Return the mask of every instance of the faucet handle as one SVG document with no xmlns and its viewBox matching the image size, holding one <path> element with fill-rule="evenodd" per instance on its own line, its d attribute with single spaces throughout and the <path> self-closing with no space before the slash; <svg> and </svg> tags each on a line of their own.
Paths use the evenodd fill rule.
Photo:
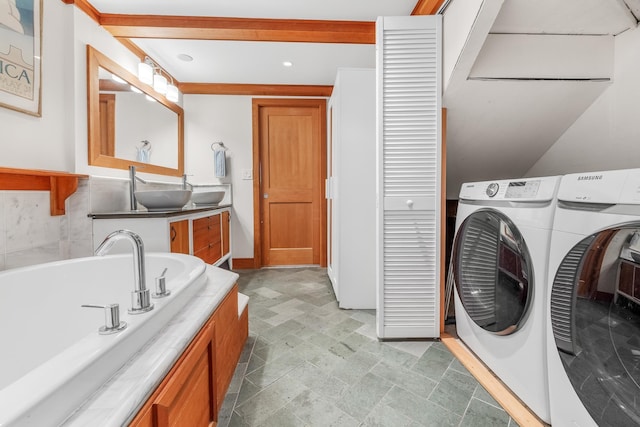
<svg viewBox="0 0 640 427">
<path fill-rule="evenodd" d="M 127 323 L 123 321 L 121 322 L 119 318 L 120 314 L 119 309 L 119 304 L 115 304 L 99 305 L 88 304 L 84 304 L 80 307 L 91 308 L 99 308 L 104 309 L 105 321 L 105 325 L 98 329 L 100 335 L 106 335 L 115 333 L 125 329 L 127 327 Z"/>
<path fill-rule="evenodd" d="M 171 291 L 166 289 L 166 279 L 165 274 L 168 268 L 165 268 L 159 277 L 156 277 L 155 281 L 156 287 L 156 291 L 152 294 L 153 298 L 163 298 L 169 296 L 171 293 Z"/>
</svg>

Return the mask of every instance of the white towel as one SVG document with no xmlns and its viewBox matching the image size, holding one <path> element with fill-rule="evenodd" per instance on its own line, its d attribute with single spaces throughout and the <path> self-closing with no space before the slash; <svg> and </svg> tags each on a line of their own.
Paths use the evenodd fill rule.
<svg viewBox="0 0 640 427">
<path fill-rule="evenodd" d="M 225 165 L 226 161 L 225 150 L 223 149 L 215 149 L 214 152 L 215 172 L 215 176 L 220 178 L 226 176 L 226 172 Z"/>
</svg>

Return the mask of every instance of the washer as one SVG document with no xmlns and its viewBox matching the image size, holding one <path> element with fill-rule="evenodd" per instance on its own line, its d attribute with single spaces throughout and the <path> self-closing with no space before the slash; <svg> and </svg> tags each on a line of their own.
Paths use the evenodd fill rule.
<svg viewBox="0 0 640 427">
<path fill-rule="evenodd" d="M 548 256 L 552 225 L 556 203 L 555 199 L 560 177 L 544 177 L 463 184 L 459 197 L 453 258 L 454 266 L 456 327 L 459 338 L 543 421 L 550 422 L 547 377 L 545 362 L 545 310 Z"/>
<path fill-rule="evenodd" d="M 547 303 L 547 361 L 549 376 L 551 420 L 554 426 L 640 426 L 640 169 L 565 175 L 562 179 L 558 194 L 558 205 L 556 210 L 549 262 L 549 280 L 552 286 Z"/>
</svg>

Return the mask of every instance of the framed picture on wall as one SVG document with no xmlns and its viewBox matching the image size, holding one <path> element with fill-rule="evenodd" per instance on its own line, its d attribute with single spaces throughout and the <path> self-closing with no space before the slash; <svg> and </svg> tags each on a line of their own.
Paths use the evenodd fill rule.
<svg viewBox="0 0 640 427">
<path fill-rule="evenodd" d="M 36 116 L 41 116 L 41 41 L 42 19 L 42 0 L 0 0 L 0 106 Z"/>
</svg>

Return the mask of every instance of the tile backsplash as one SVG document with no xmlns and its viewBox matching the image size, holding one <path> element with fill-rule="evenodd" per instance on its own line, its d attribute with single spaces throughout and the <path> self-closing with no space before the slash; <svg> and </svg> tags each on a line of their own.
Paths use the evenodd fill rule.
<svg viewBox="0 0 640 427">
<path fill-rule="evenodd" d="M 78 190 L 65 201 L 65 215 L 57 216 L 50 216 L 49 191 L 0 191 L 0 270 L 26 266 L 48 262 L 80 257 L 93 256 L 92 221 L 88 214 L 92 212 L 119 211 L 128 209 L 128 180 L 93 177 L 89 179 L 79 179 Z"/>
<path fill-rule="evenodd" d="M 0 191 L 0 270 L 83 256 L 91 256 L 91 222 L 87 216 L 89 196 L 89 180 L 81 179 L 77 191 L 66 200 L 66 214 L 62 216 L 50 216 L 50 195 L 48 191 Z"/>
</svg>

